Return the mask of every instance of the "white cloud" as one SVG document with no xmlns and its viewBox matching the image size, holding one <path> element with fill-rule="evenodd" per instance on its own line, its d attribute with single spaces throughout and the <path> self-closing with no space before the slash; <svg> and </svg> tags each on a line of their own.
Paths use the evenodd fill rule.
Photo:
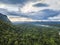
<svg viewBox="0 0 60 45">
<path fill-rule="evenodd" d="M 27 21 L 26 22 L 36 21 L 30 18 L 28 18 L 17 16 L 8 16 L 8 18 L 9 18 L 11 22 L 20 22 L 18 21 L 23 22 Z"/>
<path fill-rule="evenodd" d="M 39 8 L 41 7 L 38 8 L 33 6 L 34 4 L 39 3 L 39 1 L 37 2 L 30 2 L 26 3 L 26 5 L 21 8 L 20 9 L 22 13 L 28 13 L 33 12 L 37 12 L 45 8 Z"/>
<path fill-rule="evenodd" d="M 60 20 L 60 15 L 58 15 L 56 16 L 47 18 L 50 20 Z"/>
<path fill-rule="evenodd" d="M 46 15 L 41 16 L 39 17 L 39 15 L 37 14 L 42 14 L 44 12 L 39 12 L 40 10 L 49 9 L 60 10 L 60 0 L 42 0 L 44 1 L 37 0 L 37 2 L 31 2 L 31 1 L 27 3 L 22 7 L 20 7 L 20 9 L 19 8 L 18 5 L 13 5 L 0 3 L 0 8 L 2 8 L 12 12 L 14 11 L 19 12 L 19 11 L 20 10 L 20 14 L 21 13 L 29 15 L 34 15 L 30 17 L 38 17 L 36 19 L 41 17 L 42 19 L 43 16 L 46 17 Z M 17 21 L 37 21 L 35 20 L 34 20 L 30 18 L 18 17 L 17 19 L 16 17 L 10 18 L 9 16 L 9 18 L 12 22 Z M 44 8 L 40 7 L 33 7 L 33 4 L 40 3 L 40 2 L 43 3 L 45 3 L 49 5 L 49 7 L 42 7 Z M 47 18 L 50 20 L 60 20 L 60 16 L 56 16 L 52 17 Z M 33 12 L 35 13 L 30 13 Z"/>
<path fill-rule="evenodd" d="M 23 13 L 36 12 L 37 12 L 44 9 L 49 9 L 60 10 L 60 0 L 38 0 L 35 2 L 30 2 L 26 3 L 26 5 L 21 8 L 21 12 Z M 37 3 L 44 3 L 50 5 L 47 7 L 33 7 L 32 5 Z"/>
<path fill-rule="evenodd" d="M 38 21 L 38 22 L 44 21 L 44 22 L 50 21 L 50 20 L 35 20 L 30 18 L 20 17 L 20 16 L 8 16 L 9 19 L 10 19 L 11 22 L 35 22 Z M 52 21 L 52 20 L 51 20 Z"/>
<path fill-rule="evenodd" d="M 12 5 L 0 3 L 0 8 L 7 9 L 9 11 L 18 11 L 18 7 L 14 5 Z"/>
<path fill-rule="evenodd" d="M 37 1 L 33 0 L 36 2 L 31 2 L 32 0 L 31 1 L 26 3 L 22 8 L 20 7 L 21 12 L 24 13 L 34 12 L 38 12 L 40 10 L 50 8 L 48 9 L 53 9 L 60 10 L 60 0 L 35 0 Z M 19 11 L 18 7 L 19 9 L 18 5 L 13 5 L 0 3 L 0 8 L 2 8 L 6 9 L 10 11 Z M 39 7 L 33 7 L 32 5 L 37 3 L 45 3 L 51 6 L 47 7 L 43 7 L 45 8 Z M 20 5 L 20 4 L 19 3 L 19 5 Z"/>
<path fill-rule="evenodd" d="M 46 3 L 50 5 L 48 8 L 56 10 L 60 10 L 60 0 L 43 0 L 45 1 L 41 3 Z"/>
</svg>

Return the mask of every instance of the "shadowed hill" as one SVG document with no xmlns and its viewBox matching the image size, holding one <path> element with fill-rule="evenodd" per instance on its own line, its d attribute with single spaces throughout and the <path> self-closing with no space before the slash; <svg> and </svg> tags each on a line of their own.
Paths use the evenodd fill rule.
<svg viewBox="0 0 60 45">
<path fill-rule="evenodd" d="M 5 21 L 3 22 L 11 23 L 7 16 L 1 13 L 0 14 L 0 20 Z"/>
</svg>

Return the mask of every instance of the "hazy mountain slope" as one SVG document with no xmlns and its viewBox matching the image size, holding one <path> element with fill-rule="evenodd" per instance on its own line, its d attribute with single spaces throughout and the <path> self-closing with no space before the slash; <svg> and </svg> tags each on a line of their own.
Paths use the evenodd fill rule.
<svg viewBox="0 0 60 45">
<path fill-rule="evenodd" d="M 10 21 L 6 15 L 0 13 L 0 20 L 1 20 L 5 22 L 9 22 L 10 24 Z"/>
</svg>

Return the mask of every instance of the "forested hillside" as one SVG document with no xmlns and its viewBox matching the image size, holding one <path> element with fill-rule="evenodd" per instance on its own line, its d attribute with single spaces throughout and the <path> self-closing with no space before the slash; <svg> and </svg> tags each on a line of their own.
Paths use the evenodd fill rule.
<svg viewBox="0 0 60 45">
<path fill-rule="evenodd" d="M 40 27 L 32 25 L 28 25 L 22 24 L 24 25 L 20 24 L 22 25 L 14 25 L 6 23 L 0 20 L 0 45 L 60 45 L 60 36 L 59 31 L 60 29 L 56 28 L 50 28 L 44 27 Z"/>
</svg>

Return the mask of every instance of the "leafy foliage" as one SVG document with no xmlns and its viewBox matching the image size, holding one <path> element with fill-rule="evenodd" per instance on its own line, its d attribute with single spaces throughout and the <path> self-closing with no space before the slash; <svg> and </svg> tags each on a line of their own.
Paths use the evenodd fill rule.
<svg viewBox="0 0 60 45">
<path fill-rule="evenodd" d="M 54 28 L 40 27 L 32 25 L 23 25 L 25 24 L 21 25 L 14 25 L 6 23 L 2 21 L 0 21 L 0 45 L 60 45 L 60 38 L 59 31 L 60 29 Z"/>
</svg>

